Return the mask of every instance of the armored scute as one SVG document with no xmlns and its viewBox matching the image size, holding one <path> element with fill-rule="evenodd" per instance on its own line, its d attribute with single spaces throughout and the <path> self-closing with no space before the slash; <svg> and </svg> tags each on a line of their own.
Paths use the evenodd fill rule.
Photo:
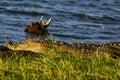
<svg viewBox="0 0 120 80">
<path fill-rule="evenodd" d="M 46 22 L 44 22 L 43 15 L 39 21 L 30 23 L 26 29 L 25 28 L 25 32 L 27 32 L 31 34 L 40 35 L 44 35 L 48 34 L 48 32 L 47 28 L 51 22 L 51 18 L 48 18 L 50 19 Z"/>
</svg>

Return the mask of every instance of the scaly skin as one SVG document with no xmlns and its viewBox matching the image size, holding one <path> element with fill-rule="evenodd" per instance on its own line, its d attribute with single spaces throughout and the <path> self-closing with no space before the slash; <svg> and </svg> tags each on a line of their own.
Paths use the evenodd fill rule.
<svg viewBox="0 0 120 80">
<path fill-rule="evenodd" d="M 115 55 L 120 56 L 120 42 L 109 43 L 105 44 L 99 44 L 83 43 L 72 43 L 70 44 L 58 41 L 45 39 L 35 38 L 30 38 L 22 42 L 14 43 L 6 43 L 2 46 L 4 46 L 12 50 L 26 50 L 31 51 L 37 53 L 46 53 L 50 51 L 52 49 L 50 48 L 55 48 L 57 50 L 61 52 L 76 53 L 82 55 L 89 55 L 102 56 L 102 58 L 105 54 L 103 53 L 109 52 Z"/>
</svg>

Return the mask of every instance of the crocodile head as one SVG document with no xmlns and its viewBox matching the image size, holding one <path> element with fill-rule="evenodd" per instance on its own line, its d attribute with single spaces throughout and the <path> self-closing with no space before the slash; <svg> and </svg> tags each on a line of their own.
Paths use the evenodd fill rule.
<svg viewBox="0 0 120 80">
<path fill-rule="evenodd" d="M 40 35 L 44 35 L 48 34 L 47 28 L 51 22 L 51 18 L 48 18 L 50 19 L 46 22 L 44 22 L 43 15 L 40 20 L 36 22 L 31 22 L 25 30 L 25 32 L 27 32 L 31 34 Z"/>
</svg>

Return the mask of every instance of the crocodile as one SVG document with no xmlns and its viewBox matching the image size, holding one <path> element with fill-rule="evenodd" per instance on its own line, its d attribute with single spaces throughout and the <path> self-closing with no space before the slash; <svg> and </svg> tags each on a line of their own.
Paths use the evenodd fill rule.
<svg viewBox="0 0 120 80">
<path fill-rule="evenodd" d="M 120 56 L 120 42 L 103 43 L 98 43 L 100 44 L 94 43 L 69 43 L 53 40 L 49 39 L 37 38 L 29 38 L 29 39 L 19 42 L 14 43 L 10 42 L 4 43 L 3 46 L 9 48 L 11 50 L 22 50 L 29 51 L 37 53 L 47 53 L 53 48 L 58 51 L 63 52 L 72 53 L 79 54 L 85 56 L 91 55 L 96 56 L 104 57 L 106 55 L 104 54 L 108 52 L 112 53 L 113 58 L 115 56 Z"/>
<path fill-rule="evenodd" d="M 38 35 L 42 35 L 40 36 L 44 35 L 47 35 L 48 33 L 47 27 L 48 27 L 51 22 L 52 19 L 50 17 L 49 20 L 46 22 L 44 22 L 44 17 L 42 15 L 40 19 L 38 20 L 40 21 L 35 22 L 31 22 L 28 26 L 24 31 L 31 34 Z"/>
</svg>

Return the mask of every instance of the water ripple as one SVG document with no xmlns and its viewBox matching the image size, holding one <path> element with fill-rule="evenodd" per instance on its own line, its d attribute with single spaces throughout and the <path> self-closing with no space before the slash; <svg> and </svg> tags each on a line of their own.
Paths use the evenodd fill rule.
<svg viewBox="0 0 120 80">
<path fill-rule="evenodd" d="M 34 22 L 38 20 L 42 15 L 45 16 L 45 20 L 46 20 L 50 17 L 52 17 L 52 22 L 50 26 L 48 28 L 49 32 L 53 34 L 56 40 L 58 40 L 66 42 L 70 42 L 72 38 L 75 42 L 105 42 L 116 41 L 120 41 L 120 0 L 86 0 L 80 0 L 82 1 L 76 0 L 58 0 L 60 1 L 52 0 L 34 0 L 36 1 L 28 0 L 5 0 L 1 0 L 0 3 L 0 35 L 1 33 L 0 39 L 1 37 L 0 43 L 6 42 L 9 41 L 20 41 L 25 39 L 29 37 L 35 37 L 24 32 L 24 30 L 30 22 Z M 5 36 L 8 35 L 8 37 Z M 35 36 L 38 37 L 40 36 Z"/>
</svg>

